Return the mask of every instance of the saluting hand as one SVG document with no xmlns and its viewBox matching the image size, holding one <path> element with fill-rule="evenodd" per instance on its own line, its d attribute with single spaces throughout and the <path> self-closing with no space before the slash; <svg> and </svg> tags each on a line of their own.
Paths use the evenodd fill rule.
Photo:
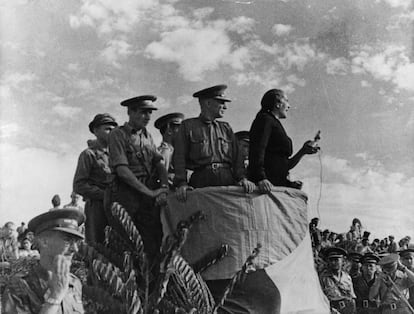
<svg viewBox="0 0 414 314">
<path fill-rule="evenodd" d="M 69 286 L 69 282 L 70 276 L 69 278 L 70 271 L 71 261 L 64 256 L 60 254 L 60 255 L 55 256 L 53 263 L 53 267 L 52 271 L 48 271 L 49 278 L 48 282 L 48 286 L 51 292 L 50 297 L 60 302 L 64 299 L 65 296 L 68 292 Z"/>
</svg>

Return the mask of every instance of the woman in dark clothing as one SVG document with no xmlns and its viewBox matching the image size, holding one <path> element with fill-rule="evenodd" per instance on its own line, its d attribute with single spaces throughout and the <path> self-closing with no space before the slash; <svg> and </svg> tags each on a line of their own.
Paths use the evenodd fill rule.
<svg viewBox="0 0 414 314">
<path fill-rule="evenodd" d="M 293 157 L 289 158 L 293 154 L 292 141 L 285 132 L 280 120 L 286 118 L 289 107 L 288 99 L 282 90 L 272 89 L 265 93 L 261 101 L 261 109 L 254 120 L 250 130 L 249 166 L 248 171 L 250 180 L 256 183 L 262 193 L 271 191 L 272 186 L 279 186 L 298 187 L 295 183 L 288 180 L 289 170 L 295 167 L 305 154 L 315 154 L 320 148 L 312 146 L 312 141 L 307 141 L 303 146 Z"/>
</svg>

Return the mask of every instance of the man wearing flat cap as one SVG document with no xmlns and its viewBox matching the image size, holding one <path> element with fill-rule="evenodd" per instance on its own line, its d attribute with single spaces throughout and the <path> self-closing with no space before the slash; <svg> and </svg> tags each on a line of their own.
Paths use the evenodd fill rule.
<svg viewBox="0 0 414 314">
<path fill-rule="evenodd" d="M 243 186 L 247 192 L 251 192 L 255 186 L 254 184 L 243 177 L 243 167 L 238 151 L 237 141 L 229 123 L 217 120 L 224 116 L 224 113 L 227 108 L 227 103 L 231 101 L 223 94 L 227 87 L 226 85 L 217 85 L 194 93 L 193 97 L 198 98 L 201 109 L 201 113 L 198 117 L 184 120 L 177 134 L 176 138 L 175 151 L 173 159 L 175 172 L 174 184 L 177 188 L 177 198 L 182 201 L 186 201 L 186 191 L 193 188 L 200 188 L 210 186 L 226 186 L 239 184 Z M 192 170 L 193 172 L 188 183 L 186 170 Z"/>
<path fill-rule="evenodd" d="M 162 141 L 160 145 L 157 149 L 162 156 L 165 167 L 169 174 L 169 180 L 172 184 L 173 172 L 173 168 L 171 163 L 174 150 L 174 138 L 185 116 L 181 113 L 175 112 L 177 113 L 170 113 L 162 116 L 155 121 L 154 126 L 159 129 L 162 136 Z"/>
<path fill-rule="evenodd" d="M 36 245 L 40 254 L 40 260 L 12 277 L 5 288 L 2 298 L 2 310 L 6 313 L 34 313 L 38 314 L 71 313 L 84 313 L 82 301 L 82 288 L 80 280 L 69 272 L 73 255 L 78 251 L 78 242 L 83 239 L 83 235 L 78 229 L 84 220 L 84 214 L 74 209 L 62 209 L 44 213 L 32 219 L 28 225 L 28 229 L 34 232 Z"/>
<path fill-rule="evenodd" d="M 88 141 L 88 146 L 79 156 L 73 182 L 73 189 L 74 193 L 80 194 L 85 201 L 85 213 L 86 217 L 85 228 L 86 243 L 104 243 L 104 229 L 108 222 L 104 210 L 104 193 L 111 179 L 111 170 L 109 166 L 109 157 L 108 146 L 109 134 L 113 128 L 117 126 L 115 119 L 109 114 L 105 113 L 103 114 L 97 114 L 89 124 L 89 130 L 97 139 Z"/>
<path fill-rule="evenodd" d="M 408 248 L 399 252 L 401 263 L 409 270 L 413 272 L 414 270 L 414 249 L 412 246 L 408 246 Z M 411 306 L 414 307 L 414 287 L 410 287 L 412 288 L 409 288 L 409 300 L 408 300 Z"/>
<path fill-rule="evenodd" d="M 378 308 L 379 304 L 378 300 L 371 300 L 369 296 L 370 289 L 374 283 L 376 278 L 378 275 L 377 268 L 377 264 L 380 258 L 376 255 L 371 253 L 367 253 L 361 257 L 361 262 L 362 264 L 361 273 L 357 276 L 353 278 L 352 277 L 354 290 L 356 295 L 356 302 L 357 314 L 373 314 L 378 313 L 379 309 Z"/>
<path fill-rule="evenodd" d="M 151 95 L 144 95 L 122 101 L 121 105 L 127 108 L 129 119 L 124 125 L 116 128 L 110 133 L 109 142 L 110 163 L 115 175 L 115 179 L 112 184 L 109 203 L 118 202 L 126 209 L 141 234 L 146 252 L 151 263 L 159 253 L 162 237 L 162 228 L 160 218 L 160 206 L 165 204 L 168 191 L 168 183 L 167 172 L 164 166 L 162 156 L 158 153 L 152 137 L 146 128 L 151 118 L 152 112 L 158 109 L 153 105 L 157 98 Z"/>
<path fill-rule="evenodd" d="M 356 310 L 354 298 L 356 298 L 353 287 L 352 280 L 349 274 L 343 270 L 344 259 L 347 255 L 347 252 L 341 248 L 335 247 L 330 247 L 325 250 L 325 259 L 327 262 L 327 269 L 320 274 L 320 282 L 323 291 L 329 300 L 331 308 L 334 313 L 353 314 Z"/>
<path fill-rule="evenodd" d="M 408 289 L 414 286 L 414 273 L 412 272 L 400 262 L 398 254 L 393 253 L 381 258 L 378 264 L 382 267 L 382 273 L 379 274 L 371 288 L 370 293 L 370 299 L 374 299 L 378 298 L 380 301 L 380 305 L 381 313 L 386 314 L 397 314 L 414 313 L 407 299 Z"/>
</svg>

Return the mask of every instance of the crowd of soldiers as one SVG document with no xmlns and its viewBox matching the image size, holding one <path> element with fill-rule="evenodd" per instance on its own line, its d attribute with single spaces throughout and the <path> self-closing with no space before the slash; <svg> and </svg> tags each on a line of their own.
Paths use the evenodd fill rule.
<svg viewBox="0 0 414 314">
<path fill-rule="evenodd" d="M 155 121 L 155 127 L 161 131 L 163 141 L 157 148 L 147 127 L 156 108 L 156 96 L 144 95 L 125 100 L 120 103 L 126 110 L 129 120 L 120 126 L 109 113 L 98 113 L 89 124 L 89 130 L 96 138 L 87 142 L 88 146 L 79 156 L 73 182 L 74 195 L 81 195 L 85 201 L 84 214 L 76 208 L 69 207 L 58 210 L 51 210 L 32 219 L 27 227 L 35 236 L 35 243 L 40 255 L 40 260 L 26 276 L 15 278 L 3 292 L 2 306 L 6 313 L 83 313 L 80 281 L 69 272 L 72 257 L 77 250 L 78 242 L 85 239 L 86 243 L 103 243 L 105 239 L 104 229 L 108 222 L 107 213 L 114 201 L 124 207 L 138 229 L 144 244 L 144 250 L 150 262 L 154 265 L 158 262 L 163 235 L 160 214 L 161 207 L 166 205 L 168 192 L 174 191 L 178 201 L 185 202 L 191 190 L 211 186 L 223 186 L 238 185 L 248 194 L 256 190 L 267 194 L 275 184 L 301 189 L 301 182 L 292 182 L 287 178 L 288 170 L 294 167 L 304 155 L 316 153 L 320 149 L 307 142 L 291 159 L 292 143 L 278 120 L 284 118 L 289 107 L 286 95 L 281 90 L 270 90 L 262 98 L 262 108 L 254 122 L 251 130 L 234 133 L 229 123 L 218 120 L 223 117 L 228 104 L 231 100 L 224 95 L 227 85 L 218 85 L 204 89 L 193 94 L 200 104 L 200 113 L 198 117 L 186 119 L 182 113 L 175 112 L 162 116 Z M 319 255 L 324 257 L 320 273 L 322 288 L 330 301 L 332 309 L 344 313 L 355 313 L 355 306 L 360 310 L 381 309 L 383 314 L 390 310 L 394 313 L 407 313 L 400 310 L 407 308 L 399 295 L 394 293 L 393 283 L 403 292 L 414 283 L 411 267 L 405 261 L 412 252 L 409 248 L 401 252 L 401 263 L 396 254 L 381 258 L 371 252 L 361 253 L 353 278 L 343 269 L 345 256 L 351 257 L 341 246 L 337 238 L 328 244 L 328 235 L 317 229 L 314 219 L 311 226 L 316 261 Z M 279 296 L 271 295 L 271 289 L 257 289 L 258 285 L 265 286 L 268 278 L 262 269 L 246 275 L 245 286 L 236 286 L 218 313 L 236 313 L 240 308 L 250 313 L 277 313 L 280 307 Z M 232 279 L 212 280 L 206 282 L 213 296 L 217 300 Z M 352 241 L 359 237 L 354 229 L 350 236 Z M 274 165 L 276 159 L 282 165 L 281 170 Z M 268 300 L 261 302 L 252 304 L 251 300 Z M 85 227 L 85 233 L 79 229 L 83 223 Z M 258 169 L 253 176 L 250 168 Z M 154 267 L 154 276 L 160 270 Z M 255 158 L 252 149 L 260 157 Z M 377 265 L 383 266 L 381 273 Z M 361 240 L 358 245 L 366 246 Z M 255 165 L 249 168 L 249 161 Z"/>
<path fill-rule="evenodd" d="M 322 231 L 317 228 L 319 219 L 314 217 L 309 225 L 315 261 L 322 289 L 329 301 L 332 313 L 342 313 L 346 314 L 356 313 L 360 314 L 383 313 L 395 314 L 414 313 L 414 247 L 410 243 L 411 238 L 408 236 L 401 239 L 397 245 L 392 235 L 382 240 L 374 239 L 371 243 L 369 239 L 370 232 L 366 231 L 362 232 L 361 220 L 355 218 L 349 231 L 344 234 L 330 236 L 333 232 L 326 230 Z"/>
</svg>

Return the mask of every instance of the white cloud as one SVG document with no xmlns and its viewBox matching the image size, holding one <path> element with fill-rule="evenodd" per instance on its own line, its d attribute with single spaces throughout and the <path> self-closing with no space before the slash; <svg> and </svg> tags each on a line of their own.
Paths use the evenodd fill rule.
<svg viewBox="0 0 414 314">
<path fill-rule="evenodd" d="M 148 10 L 155 7 L 159 4 L 157 0 L 119 0 L 115 1 L 109 0 L 82 0 L 83 3 L 78 13 L 70 16 L 69 21 L 71 28 L 78 28 L 82 26 L 87 26 L 95 28 L 102 35 L 114 32 L 120 32 L 127 33 L 131 31 L 138 21 L 144 18 Z"/>
<path fill-rule="evenodd" d="M 372 84 L 369 82 L 365 80 L 361 80 L 361 86 L 364 87 L 372 87 Z"/>
<path fill-rule="evenodd" d="M 38 79 L 38 77 L 33 73 L 28 73 L 30 72 L 25 73 L 15 72 L 8 72 L 2 77 L 1 82 L 2 85 L 7 85 L 14 88 L 18 88 L 21 84 L 34 81 Z"/>
<path fill-rule="evenodd" d="M 327 62 L 326 67 L 326 72 L 331 75 L 346 75 L 348 72 L 350 67 L 349 66 L 349 61 L 342 57 L 340 58 L 332 59 Z"/>
<path fill-rule="evenodd" d="M 349 223 L 356 214 L 376 237 L 392 233 L 398 234 L 411 230 L 410 226 L 414 221 L 411 214 L 413 208 L 414 196 L 412 192 L 414 188 L 414 178 L 410 178 L 400 173 L 386 171 L 378 160 L 373 159 L 366 153 L 360 153 L 356 156 L 362 159 L 363 166 L 356 166 L 344 159 L 326 155 L 322 157 L 322 166 L 323 174 L 321 183 L 318 173 L 320 165 L 316 158 L 307 158 L 295 169 L 294 174 L 301 173 L 304 184 L 304 188 L 310 199 L 310 212 L 316 214 L 316 201 L 319 197 L 319 188 L 322 183 L 322 190 L 320 208 L 321 220 L 329 221 L 331 226 L 336 226 L 341 232 L 341 228 L 345 228 L 344 219 L 349 219 Z"/>
<path fill-rule="evenodd" d="M 375 49 L 375 48 L 367 46 L 363 47 L 361 50 L 352 52 L 352 72 L 356 74 L 367 73 L 372 75 L 376 80 L 387 81 L 395 84 L 398 89 L 402 89 L 410 91 L 414 91 L 414 84 L 411 83 L 414 81 L 414 63 L 411 63 L 405 47 L 392 45 L 388 45 L 384 47 Z"/>
<path fill-rule="evenodd" d="M 125 58 L 132 54 L 131 46 L 126 40 L 122 39 L 113 39 L 108 42 L 106 47 L 105 48 L 101 53 L 101 58 L 118 69 L 121 66 L 120 61 Z"/>
<path fill-rule="evenodd" d="M 63 204 L 68 203 L 71 190 L 74 171 L 76 166 L 77 154 L 72 154 L 73 148 L 69 150 L 70 154 L 63 155 L 44 150 L 29 147 L 23 148 L 19 148 L 13 145 L 0 143 L 0 166 L 1 177 L 6 179 L 1 181 L 0 192 L 4 197 L 0 197 L 0 208 L 4 209 L 10 209 L 7 213 L 7 219 L 17 222 L 23 221 L 27 221 L 37 215 L 48 210 L 51 206 L 51 199 L 54 194 L 60 194 Z M 22 180 L 22 173 L 24 173 L 24 180 Z M 19 210 L 12 210 L 17 206 Z M 3 214 L 2 219 L 6 218 Z"/>
<path fill-rule="evenodd" d="M 15 134 L 20 130 L 20 126 L 16 123 L 8 123 L 0 126 L 0 139 L 4 139 L 14 135 Z"/>
<path fill-rule="evenodd" d="M 61 117 L 64 118 L 72 118 L 81 112 L 83 110 L 80 108 L 71 106 L 63 104 L 64 103 L 59 103 L 52 107 L 52 110 Z"/>
<path fill-rule="evenodd" d="M 398 8 L 409 9 L 412 5 L 412 0 L 383 0 L 385 3 L 394 8 Z"/>
<path fill-rule="evenodd" d="M 290 25 L 280 24 L 275 24 L 272 28 L 272 32 L 276 35 L 281 37 L 282 36 L 287 36 L 293 29 L 294 28 Z"/>
</svg>

